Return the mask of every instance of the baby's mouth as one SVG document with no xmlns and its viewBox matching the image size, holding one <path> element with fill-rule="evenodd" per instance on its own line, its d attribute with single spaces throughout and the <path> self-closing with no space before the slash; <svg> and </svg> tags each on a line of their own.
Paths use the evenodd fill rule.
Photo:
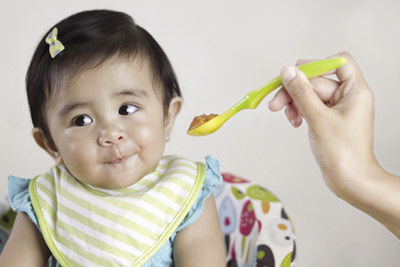
<svg viewBox="0 0 400 267">
<path fill-rule="evenodd" d="M 110 164 L 118 164 L 122 163 L 126 161 L 130 158 L 130 156 L 126 156 L 124 157 L 118 158 L 112 161 L 108 162 Z"/>
</svg>

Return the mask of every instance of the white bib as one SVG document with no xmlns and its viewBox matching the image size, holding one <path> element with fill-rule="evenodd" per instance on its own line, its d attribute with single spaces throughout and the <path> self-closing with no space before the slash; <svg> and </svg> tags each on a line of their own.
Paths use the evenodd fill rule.
<svg viewBox="0 0 400 267">
<path fill-rule="evenodd" d="M 49 172 L 36 177 L 31 181 L 29 189 L 34 209 L 44 238 L 50 250 L 61 265 L 65 266 L 141 266 L 167 241 L 183 220 L 195 201 L 204 181 L 205 173 L 205 166 L 177 156 L 164 156 L 155 169 L 136 183 L 126 188 L 114 190 L 96 188 L 82 183 L 74 178 L 68 171 L 64 165 L 51 168 Z"/>
</svg>

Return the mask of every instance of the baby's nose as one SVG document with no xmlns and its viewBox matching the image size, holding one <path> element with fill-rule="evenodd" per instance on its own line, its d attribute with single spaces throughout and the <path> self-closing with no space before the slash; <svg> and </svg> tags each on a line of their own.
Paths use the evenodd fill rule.
<svg viewBox="0 0 400 267">
<path fill-rule="evenodd" d="M 99 135 L 98 141 L 101 146 L 109 146 L 117 144 L 117 143 L 122 141 L 125 137 L 123 131 L 118 129 L 117 129 L 113 128 L 115 129 L 110 129 L 101 131 Z"/>
</svg>

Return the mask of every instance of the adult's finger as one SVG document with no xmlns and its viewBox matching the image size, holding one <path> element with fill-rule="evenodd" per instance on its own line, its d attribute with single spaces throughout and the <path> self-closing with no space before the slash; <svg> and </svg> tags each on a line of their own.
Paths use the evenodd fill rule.
<svg viewBox="0 0 400 267">
<path fill-rule="evenodd" d="M 287 104 L 285 112 L 286 116 L 290 122 L 295 128 L 299 127 L 302 123 L 302 117 L 300 112 L 295 102 L 291 102 Z"/>
<path fill-rule="evenodd" d="M 340 84 L 336 81 L 328 78 L 320 77 L 316 77 L 309 80 L 314 90 L 322 101 L 322 102 L 327 103 L 331 101 L 334 94 L 336 90 Z M 274 112 L 278 111 L 284 108 L 288 104 L 293 101 L 292 98 L 283 86 L 268 103 L 269 109 Z M 329 103 L 332 105 L 334 103 Z"/>
<path fill-rule="evenodd" d="M 284 87 L 282 87 L 269 102 L 268 105 L 269 109 L 274 112 L 278 111 L 284 108 L 287 104 L 291 102 L 292 100 L 291 96 L 290 96 Z"/>
<path fill-rule="evenodd" d="M 314 120 L 320 120 L 324 110 L 326 108 L 324 104 L 320 99 L 316 93 L 313 87 L 307 78 L 302 71 L 297 68 L 293 66 L 288 66 L 283 68 L 281 72 L 281 76 L 286 90 L 292 98 L 296 104 L 304 118 L 311 123 Z"/>
<path fill-rule="evenodd" d="M 340 85 L 340 83 L 334 80 L 328 78 L 322 77 L 318 77 L 311 79 L 310 82 L 318 96 L 324 103 L 329 102 L 331 101 L 335 92 L 338 88 Z"/>
<path fill-rule="evenodd" d="M 345 57 L 347 61 L 344 65 L 337 69 L 336 70 L 336 74 L 338 78 L 341 83 L 356 81 L 364 81 L 365 83 L 365 80 L 360 69 L 353 56 L 348 52 L 342 52 L 327 58 L 330 58 Z"/>
</svg>

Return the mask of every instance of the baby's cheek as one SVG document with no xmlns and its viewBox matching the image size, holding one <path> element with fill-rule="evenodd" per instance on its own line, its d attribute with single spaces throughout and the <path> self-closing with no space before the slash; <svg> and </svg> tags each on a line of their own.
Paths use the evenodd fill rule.
<svg viewBox="0 0 400 267">
<path fill-rule="evenodd" d="M 156 165 L 162 156 L 164 152 L 165 146 L 165 137 L 163 128 L 159 127 L 155 125 L 147 125 L 147 127 L 138 127 L 132 136 L 132 141 L 135 145 L 139 152 L 140 156 L 144 163 L 152 165 Z"/>
<path fill-rule="evenodd" d="M 161 145 L 166 142 L 165 141 L 164 130 L 160 125 L 152 124 L 145 124 L 141 126 L 143 127 L 136 127 L 136 129 L 133 129 L 133 133 L 132 137 L 134 142 L 139 145 L 143 147 L 156 147 Z"/>
<path fill-rule="evenodd" d="M 68 169 L 75 177 L 79 177 L 83 175 L 90 169 L 89 166 L 92 166 L 91 162 L 97 161 L 99 156 L 97 152 L 93 147 L 82 145 L 84 144 L 70 142 L 67 146 L 61 153 L 64 163 Z"/>
</svg>

